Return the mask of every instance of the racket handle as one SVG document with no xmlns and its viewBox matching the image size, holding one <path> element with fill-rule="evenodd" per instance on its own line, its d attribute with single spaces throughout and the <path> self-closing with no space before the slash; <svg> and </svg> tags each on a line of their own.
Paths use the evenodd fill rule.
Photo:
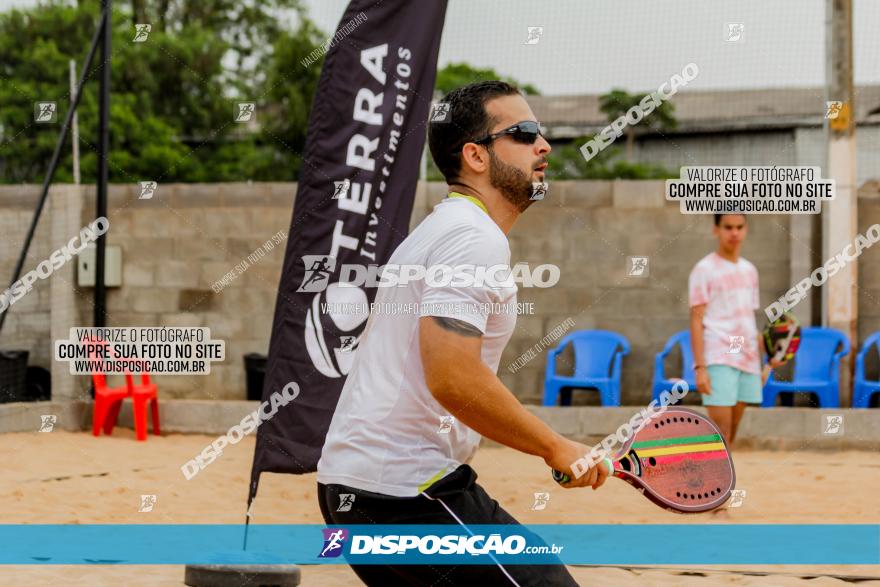
<svg viewBox="0 0 880 587">
<path fill-rule="evenodd" d="M 560 484 L 564 484 L 568 483 L 571 479 L 568 475 L 553 468 L 552 472 L 552 476 L 555 481 Z M 606 457 L 601 461 L 605 464 L 609 472 L 609 475 L 612 475 L 614 471 L 614 463 L 610 458 Z"/>
</svg>

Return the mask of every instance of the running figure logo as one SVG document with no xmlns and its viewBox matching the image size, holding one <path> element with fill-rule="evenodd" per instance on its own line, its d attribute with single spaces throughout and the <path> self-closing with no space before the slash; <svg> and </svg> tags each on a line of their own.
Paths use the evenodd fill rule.
<svg viewBox="0 0 880 587">
<path fill-rule="evenodd" d="M 825 415 L 824 420 L 823 435 L 843 435 L 843 415 Z"/>
<path fill-rule="evenodd" d="M 450 120 L 449 115 L 450 113 L 449 108 L 450 104 L 446 102 L 440 102 L 432 105 L 430 116 L 430 122 L 447 122 Z"/>
<path fill-rule="evenodd" d="M 736 489 L 731 491 L 731 496 L 727 508 L 734 508 L 741 507 L 745 499 L 746 495 L 746 490 L 742 489 Z"/>
<path fill-rule="evenodd" d="M 837 119 L 842 111 L 843 105 L 843 101 L 826 101 L 826 108 L 825 119 Z"/>
<path fill-rule="evenodd" d="M 38 432 L 52 432 L 57 421 L 57 415 L 41 415 L 41 424 Z"/>
<path fill-rule="evenodd" d="M 740 23 L 729 23 L 727 26 L 727 35 L 726 42 L 737 42 L 741 40 L 743 36 L 744 28 L 744 24 Z"/>
<path fill-rule="evenodd" d="M 532 182 L 532 193 L 529 200 L 538 201 L 543 200 L 546 194 L 549 187 L 548 182 Z"/>
<path fill-rule="evenodd" d="M 330 276 L 335 268 L 335 258 L 325 255 L 303 255 L 303 262 L 306 268 L 305 273 L 302 283 L 296 292 L 308 292 L 312 293 L 326 291 Z"/>
<path fill-rule="evenodd" d="M 536 27 L 527 27 L 528 35 L 527 39 L 524 44 L 531 45 L 538 44 L 543 33 L 543 26 L 538 26 Z"/>
<path fill-rule="evenodd" d="M 534 502 L 531 508 L 532 511 L 540 511 L 545 509 L 549 501 L 550 497 L 550 492 L 534 492 Z"/>
<path fill-rule="evenodd" d="M 448 434 L 451 430 L 454 423 L 454 417 L 450 415 L 441 416 L 441 421 L 440 426 L 437 431 L 440 434 Z"/>
<path fill-rule="evenodd" d="M 741 335 L 729 335 L 729 347 L 728 354 L 738 354 L 742 351 L 745 341 L 745 337 Z"/>
<path fill-rule="evenodd" d="M 57 121 L 57 104 L 54 102 L 36 102 L 34 110 L 36 123 L 51 123 Z"/>
<path fill-rule="evenodd" d="M 351 352 L 354 348 L 354 346 L 357 341 L 357 336 L 340 336 L 340 344 L 339 348 L 340 352 Z"/>
<path fill-rule="evenodd" d="M 148 38 L 149 34 L 151 30 L 151 24 L 136 24 L 135 27 L 136 31 L 135 36 L 132 40 L 132 42 L 139 43 L 145 42 Z"/>
<path fill-rule="evenodd" d="M 235 121 L 236 123 L 249 122 L 251 121 L 255 112 L 255 103 L 238 103 L 237 106 Z"/>
<path fill-rule="evenodd" d="M 334 193 L 331 199 L 347 198 L 350 187 L 350 179 L 347 178 L 342 181 L 334 181 Z"/>
<path fill-rule="evenodd" d="M 157 181 L 140 181 L 141 191 L 138 199 L 151 199 L 153 196 L 157 188 Z"/>
<path fill-rule="evenodd" d="M 644 277 L 648 276 L 648 257 L 638 257 L 632 256 L 628 258 L 629 261 L 628 276 L 640 277 Z"/>
<path fill-rule="evenodd" d="M 343 544 L 348 537 L 348 531 L 344 529 L 338 529 L 326 528 L 322 530 L 324 534 L 324 543 L 322 551 L 318 556 L 320 558 L 334 558 L 339 556 L 343 550 Z"/>
<path fill-rule="evenodd" d="M 157 501 L 157 496 L 154 494 L 150 495 L 141 495 L 141 504 L 138 511 L 141 512 L 151 512 Z"/>
<path fill-rule="evenodd" d="M 355 499 L 355 494 L 347 494 L 339 493 L 340 502 L 336 512 L 346 512 L 351 510 Z"/>
</svg>

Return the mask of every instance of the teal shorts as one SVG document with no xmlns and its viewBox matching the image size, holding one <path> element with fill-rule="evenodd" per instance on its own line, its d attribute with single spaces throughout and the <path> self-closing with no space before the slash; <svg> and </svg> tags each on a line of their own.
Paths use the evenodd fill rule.
<svg viewBox="0 0 880 587">
<path fill-rule="evenodd" d="M 713 364 L 707 367 L 711 385 L 711 395 L 701 395 L 704 406 L 733 406 L 739 402 L 755 404 L 762 402 L 762 392 L 761 377 L 756 374 L 749 373 L 727 365 Z"/>
</svg>

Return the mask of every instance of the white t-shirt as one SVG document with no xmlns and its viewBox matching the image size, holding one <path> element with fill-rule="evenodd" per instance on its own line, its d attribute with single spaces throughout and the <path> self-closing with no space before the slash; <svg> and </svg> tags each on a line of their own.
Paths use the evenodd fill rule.
<svg viewBox="0 0 880 587">
<path fill-rule="evenodd" d="M 695 265 L 689 277 L 689 306 L 706 305 L 703 321 L 704 331 L 704 357 L 707 365 L 727 365 L 752 374 L 761 374 L 761 364 L 758 345 L 758 334 L 754 312 L 760 307 L 759 298 L 758 271 L 752 263 L 741 257 L 734 263 L 713 252 L 703 258 Z"/>
<path fill-rule="evenodd" d="M 427 285 L 425 278 L 400 286 L 378 288 L 374 308 L 367 323 L 333 417 L 318 465 L 317 481 L 326 484 L 335 483 L 393 496 L 410 497 L 472 459 L 482 436 L 450 415 L 430 392 L 425 381 L 419 346 L 419 318 L 424 315 L 443 316 L 468 322 L 483 332 L 481 360 L 496 373 L 502 352 L 516 324 L 516 284 L 497 285 L 504 275 L 498 272 L 497 279 L 456 288 L 460 280 L 444 285 Z M 509 267 L 510 251 L 506 235 L 479 206 L 463 198 L 447 198 L 436 205 L 432 213 L 401 243 L 388 261 L 388 265 L 447 266 Z M 443 283 L 439 273 L 430 283 Z M 415 308 L 391 313 L 396 308 Z"/>
</svg>

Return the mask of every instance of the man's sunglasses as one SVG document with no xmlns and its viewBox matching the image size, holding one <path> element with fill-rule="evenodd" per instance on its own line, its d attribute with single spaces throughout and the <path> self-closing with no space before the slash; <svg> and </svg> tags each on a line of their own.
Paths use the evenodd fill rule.
<svg viewBox="0 0 880 587">
<path fill-rule="evenodd" d="M 477 140 L 471 141 L 477 144 L 487 144 L 503 136 L 509 135 L 517 142 L 525 144 L 534 144 L 538 137 L 543 135 L 540 130 L 539 122 L 534 121 L 523 121 L 495 133 L 488 135 Z"/>
</svg>

